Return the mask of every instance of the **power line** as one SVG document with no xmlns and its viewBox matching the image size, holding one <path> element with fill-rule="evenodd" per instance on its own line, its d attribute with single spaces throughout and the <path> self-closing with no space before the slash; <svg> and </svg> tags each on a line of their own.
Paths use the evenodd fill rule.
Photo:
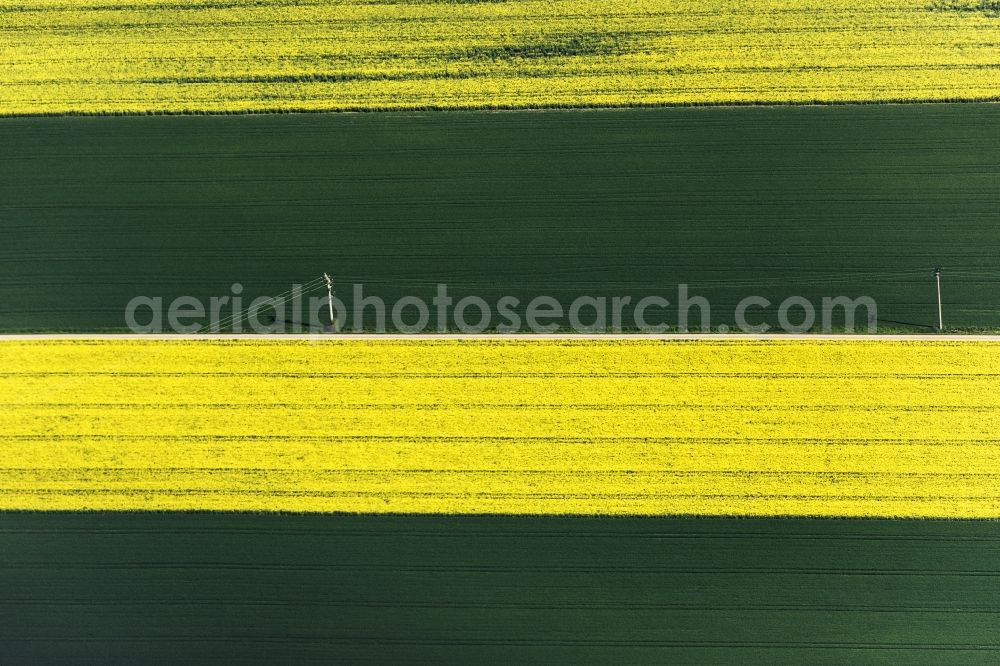
<svg viewBox="0 0 1000 666">
<path fill-rule="evenodd" d="M 210 326 L 207 332 L 212 333 L 218 333 L 224 328 L 241 324 L 253 315 L 253 311 L 249 309 L 245 311 L 241 310 L 240 316 L 235 312 L 231 315 Z M 306 283 L 297 288 L 300 294 L 312 293 L 318 289 L 323 282 L 323 278 L 318 278 Z M 294 286 L 292 289 L 270 298 L 272 306 L 282 305 L 292 294 L 296 292 L 296 288 Z"/>
<path fill-rule="evenodd" d="M 221 320 L 210 327 L 209 332 L 220 332 L 222 328 L 229 326 L 235 326 L 238 322 L 240 324 L 251 316 L 250 310 L 244 311 L 240 310 L 243 315 L 239 316 L 235 313 Z M 273 306 L 284 302 L 295 290 L 293 289 L 271 298 Z M 301 287 L 304 293 L 315 290 L 315 284 L 321 280 L 314 280 L 309 283 L 307 283 Z"/>
</svg>

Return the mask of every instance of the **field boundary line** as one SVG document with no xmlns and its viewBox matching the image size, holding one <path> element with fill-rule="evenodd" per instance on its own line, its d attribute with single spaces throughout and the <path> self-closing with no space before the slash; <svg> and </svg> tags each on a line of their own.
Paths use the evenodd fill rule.
<svg viewBox="0 0 1000 666">
<path fill-rule="evenodd" d="M 929 334 L 897 335 L 858 334 L 622 334 L 388 334 L 335 333 L 287 334 L 99 334 L 80 333 L 76 334 L 0 334 L 0 342 L 43 340 L 84 340 L 184 341 L 264 340 L 273 341 L 529 341 L 788 341 L 835 341 L 1000 342 L 1000 335 L 951 335 Z"/>
</svg>

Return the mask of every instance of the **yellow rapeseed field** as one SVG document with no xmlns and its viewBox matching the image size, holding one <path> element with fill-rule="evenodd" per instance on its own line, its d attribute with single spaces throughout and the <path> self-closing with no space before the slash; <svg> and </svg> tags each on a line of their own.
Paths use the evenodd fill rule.
<svg viewBox="0 0 1000 666">
<path fill-rule="evenodd" d="M 922 100 L 983 100 L 1000 98 L 1000 10 L 993 0 L 527 0 L 458 2 L 453 0 L 175 0 L 0 0 L 0 114 L 384 109 L 393 108 L 493 108 L 697 103 L 824 102 Z"/>
<path fill-rule="evenodd" d="M 212 510 L 447 513 L 795 515 L 1000 517 L 1000 344 L 986 342 L 790 341 L 338 341 L 0 341 L 0 509 Z"/>
</svg>

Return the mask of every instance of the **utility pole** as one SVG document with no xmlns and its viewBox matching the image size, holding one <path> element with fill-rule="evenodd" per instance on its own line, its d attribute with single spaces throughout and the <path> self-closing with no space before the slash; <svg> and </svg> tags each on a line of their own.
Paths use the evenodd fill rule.
<svg viewBox="0 0 1000 666">
<path fill-rule="evenodd" d="M 938 331 L 943 332 L 943 318 L 942 311 L 941 288 L 940 276 L 941 274 L 941 268 L 934 268 L 934 273 L 936 281 L 937 291 L 938 324 Z"/>
<path fill-rule="evenodd" d="M 328 301 L 329 313 L 331 321 L 331 327 L 335 332 L 337 329 L 337 321 L 334 314 L 333 298 L 335 293 L 332 280 L 328 274 L 324 272 L 323 276 L 325 281 L 328 292 Z"/>
</svg>

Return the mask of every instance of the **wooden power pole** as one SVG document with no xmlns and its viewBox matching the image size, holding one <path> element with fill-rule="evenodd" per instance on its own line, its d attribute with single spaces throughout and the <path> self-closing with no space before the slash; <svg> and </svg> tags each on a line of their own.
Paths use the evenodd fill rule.
<svg viewBox="0 0 1000 666">
<path fill-rule="evenodd" d="M 941 272 L 941 268 L 935 268 L 934 273 L 936 281 L 937 293 L 938 330 L 940 332 L 944 331 L 943 330 L 942 299 L 941 298 L 941 283 L 940 278 Z"/>
<path fill-rule="evenodd" d="M 333 283 L 331 278 L 327 273 L 323 273 L 323 277 L 325 281 L 328 292 L 328 305 L 331 322 L 331 329 L 336 332 L 337 328 L 337 321 L 335 317 L 333 299 L 335 292 L 333 288 Z"/>
</svg>

